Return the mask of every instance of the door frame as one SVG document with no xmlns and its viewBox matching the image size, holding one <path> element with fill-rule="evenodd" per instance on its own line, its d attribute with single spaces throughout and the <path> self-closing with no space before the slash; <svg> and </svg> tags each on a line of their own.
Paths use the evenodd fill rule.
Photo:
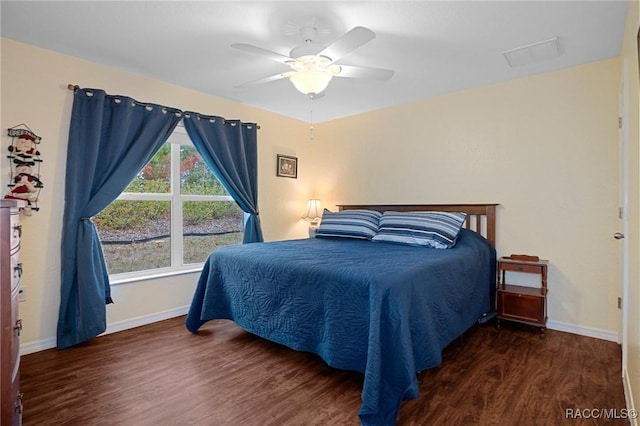
<svg viewBox="0 0 640 426">
<path fill-rule="evenodd" d="M 619 341 L 622 351 L 622 376 L 626 375 L 627 367 L 628 345 L 628 321 L 629 287 L 629 213 L 628 209 L 629 177 L 629 158 L 628 95 L 626 91 L 628 84 L 627 59 L 623 59 L 619 96 L 619 116 L 618 149 L 619 186 L 619 205 L 620 209 L 619 222 L 624 237 L 621 241 L 620 256 L 620 294 L 622 298 Z"/>
</svg>

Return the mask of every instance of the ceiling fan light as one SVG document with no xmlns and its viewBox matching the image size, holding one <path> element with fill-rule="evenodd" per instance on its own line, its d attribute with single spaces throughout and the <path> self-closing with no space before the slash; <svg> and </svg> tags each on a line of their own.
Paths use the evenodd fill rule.
<svg viewBox="0 0 640 426">
<path fill-rule="evenodd" d="M 325 90 L 333 77 L 330 73 L 323 71 L 303 71 L 301 72 L 297 72 L 289 77 L 290 80 L 297 90 L 307 95 L 312 94 L 317 94 Z"/>
</svg>

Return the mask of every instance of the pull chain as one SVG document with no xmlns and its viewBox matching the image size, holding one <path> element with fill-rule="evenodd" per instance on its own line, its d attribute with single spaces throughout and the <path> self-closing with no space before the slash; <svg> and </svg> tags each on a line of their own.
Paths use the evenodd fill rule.
<svg viewBox="0 0 640 426">
<path fill-rule="evenodd" d="M 309 97 L 310 101 L 310 116 L 309 137 L 309 141 L 313 141 L 315 137 L 314 135 L 313 114 L 313 105 L 314 95 L 310 93 Z"/>
</svg>

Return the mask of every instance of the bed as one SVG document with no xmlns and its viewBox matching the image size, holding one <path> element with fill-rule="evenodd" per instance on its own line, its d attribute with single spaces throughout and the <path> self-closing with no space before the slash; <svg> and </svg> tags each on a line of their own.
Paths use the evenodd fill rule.
<svg viewBox="0 0 640 426">
<path fill-rule="evenodd" d="M 349 238 L 317 238 L 226 246 L 211 253 L 202 270 L 186 320 L 186 328 L 194 334 L 207 320 L 229 319 L 250 333 L 287 346 L 295 350 L 315 353 L 333 368 L 363 372 L 364 380 L 359 418 L 363 425 L 394 425 L 402 401 L 418 397 L 417 372 L 440 365 L 443 349 L 478 321 L 493 313 L 495 297 L 495 204 L 441 205 L 341 205 L 339 211 L 462 212 L 467 214 L 454 246 L 445 250 Z"/>
</svg>

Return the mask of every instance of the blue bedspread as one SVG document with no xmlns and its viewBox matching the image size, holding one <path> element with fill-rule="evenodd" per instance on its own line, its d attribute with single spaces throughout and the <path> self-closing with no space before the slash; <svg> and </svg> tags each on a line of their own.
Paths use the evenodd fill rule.
<svg viewBox="0 0 640 426">
<path fill-rule="evenodd" d="M 220 248 L 210 255 L 201 274 L 186 321 L 187 330 L 195 332 L 209 319 L 230 319 L 249 332 L 298 350 L 316 353 L 332 367 L 364 373 L 360 421 L 366 425 L 394 425 L 401 401 L 418 396 L 416 372 L 441 364 L 441 351 L 485 313 L 492 311 L 495 288 L 495 251 L 486 240 L 474 232 L 463 229 L 454 248 L 445 250 L 357 240 L 318 238 L 239 245 Z"/>
</svg>

